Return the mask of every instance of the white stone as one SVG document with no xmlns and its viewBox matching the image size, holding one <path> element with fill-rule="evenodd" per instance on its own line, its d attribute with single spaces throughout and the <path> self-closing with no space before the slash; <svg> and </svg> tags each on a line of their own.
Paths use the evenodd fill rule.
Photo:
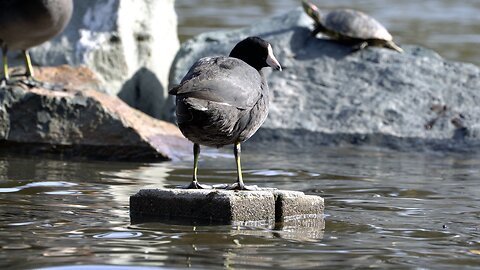
<svg viewBox="0 0 480 270">
<path fill-rule="evenodd" d="M 45 66 L 65 64 L 75 65 L 85 65 L 95 71 L 104 84 L 104 91 L 115 96 L 121 91 L 120 97 L 130 105 L 141 110 L 145 107 L 149 107 L 149 114 L 155 117 L 160 117 L 162 106 L 167 95 L 167 89 L 170 66 L 179 47 L 179 43 L 177 35 L 177 19 L 174 7 L 174 0 L 131 0 L 127 1 L 113 0 L 84 0 L 75 2 L 74 11 L 71 22 L 63 33 L 54 39 L 42 45 L 31 50 L 32 58 L 35 64 Z M 160 108 L 151 108 L 152 104 Z M 129 80 L 128 84 L 124 83 Z"/>
</svg>

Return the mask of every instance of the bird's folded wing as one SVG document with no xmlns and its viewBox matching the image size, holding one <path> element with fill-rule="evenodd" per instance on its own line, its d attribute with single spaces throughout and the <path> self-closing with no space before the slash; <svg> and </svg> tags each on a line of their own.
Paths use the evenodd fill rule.
<svg viewBox="0 0 480 270">
<path fill-rule="evenodd" d="M 173 95 L 196 98 L 230 105 L 242 109 L 246 109 L 252 107 L 261 98 L 264 85 L 261 75 L 254 69 L 242 61 L 235 59 L 222 57 L 218 58 L 214 61 L 199 60 L 190 70 L 184 78 L 181 84 L 171 89 L 169 93 Z"/>
</svg>

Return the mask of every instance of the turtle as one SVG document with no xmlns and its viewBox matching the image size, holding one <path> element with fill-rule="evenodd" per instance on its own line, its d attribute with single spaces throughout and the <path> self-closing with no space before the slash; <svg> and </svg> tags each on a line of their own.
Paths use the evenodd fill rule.
<svg viewBox="0 0 480 270">
<path fill-rule="evenodd" d="M 304 10 L 315 22 L 315 28 L 312 32 L 313 37 L 321 32 L 338 41 L 354 45 L 354 50 L 360 50 L 370 46 L 384 47 L 402 53 L 404 50 L 394 43 L 392 36 L 385 27 L 372 17 L 363 12 L 351 9 L 335 9 L 322 14 L 316 5 L 304 0 L 302 2 Z"/>
</svg>

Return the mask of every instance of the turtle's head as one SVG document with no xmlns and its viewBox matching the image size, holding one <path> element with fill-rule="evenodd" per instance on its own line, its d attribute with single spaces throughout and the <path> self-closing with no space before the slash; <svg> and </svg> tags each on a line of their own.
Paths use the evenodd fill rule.
<svg viewBox="0 0 480 270">
<path fill-rule="evenodd" d="M 311 3 L 306 0 L 303 0 L 302 3 L 303 8 L 306 13 L 316 22 L 314 23 L 319 23 L 320 21 L 320 12 L 318 8 L 318 7 Z"/>
</svg>

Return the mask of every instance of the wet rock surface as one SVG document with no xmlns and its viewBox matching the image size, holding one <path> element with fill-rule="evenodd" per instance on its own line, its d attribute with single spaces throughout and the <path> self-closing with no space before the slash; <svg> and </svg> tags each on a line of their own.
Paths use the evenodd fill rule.
<svg viewBox="0 0 480 270">
<path fill-rule="evenodd" d="M 472 64 L 453 62 L 443 58 L 433 51 L 417 46 L 403 45 L 404 54 L 387 49 L 371 47 L 354 53 L 351 48 L 320 36 L 310 37 L 313 21 L 299 8 L 287 14 L 257 23 L 251 27 L 232 31 L 205 33 L 183 44 L 173 64 L 170 76 L 170 87 L 178 83 L 195 61 L 204 56 L 227 55 L 238 41 L 250 35 L 259 35 L 272 43 L 276 56 L 284 68 L 283 72 L 266 72 L 271 92 L 271 104 L 269 116 L 260 130 L 249 140 L 249 144 L 266 145 L 282 142 L 294 146 L 315 145 L 336 145 L 343 144 L 383 146 L 398 149 L 425 149 L 463 151 L 473 151 L 479 145 L 480 127 L 480 68 Z M 173 109 L 169 109 L 169 115 L 173 120 Z"/>
<path fill-rule="evenodd" d="M 30 154 L 51 154 L 64 157 L 82 157 L 106 160 L 129 160 L 134 161 L 175 159 L 190 152 L 192 146 L 183 136 L 175 125 L 155 119 L 130 107 L 118 98 L 91 89 L 86 86 L 94 86 L 98 83 L 89 69 L 85 68 L 73 68 L 65 66 L 56 68 L 43 68 L 37 69 L 37 79 L 48 82 L 55 81 L 46 88 L 40 86 L 31 88 L 19 83 L 11 85 L 1 86 L 0 91 L 0 150 L 17 154 L 21 153 Z M 53 90 L 47 89 L 53 86 Z"/>
</svg>

